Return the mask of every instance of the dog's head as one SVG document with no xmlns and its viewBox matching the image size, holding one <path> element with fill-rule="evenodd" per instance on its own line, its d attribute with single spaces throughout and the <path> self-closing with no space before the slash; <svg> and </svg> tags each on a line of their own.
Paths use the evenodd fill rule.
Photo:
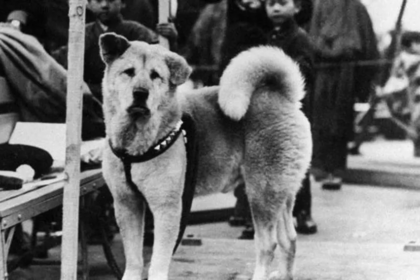
<svg viewBox="0 0 420 280">
<path fill-rule="evenodd" d="M 173 110 L 176 105 L 175 91 L 177 86 L 185 82 L 191 73 L 191 69 L 184 58 L 158 45 L 150 45 L 146 43 L 138 41 L 132 41 L 130 42 L 123 37 L 112 33 L 107 33 L 100 36 L 100 46 L 101 56 L 106 65 L 105 73 L 103 83 L 104 106 L 112 113 L 125 115 L 134 121 L 146 121 L 155 116 L 160 118 L 166 112 Z"/>
</svg>

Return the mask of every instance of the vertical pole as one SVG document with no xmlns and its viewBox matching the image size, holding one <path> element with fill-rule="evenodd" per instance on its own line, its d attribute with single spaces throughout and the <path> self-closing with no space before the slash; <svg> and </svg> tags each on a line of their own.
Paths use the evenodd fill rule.
<svg viewBox="0 0 420 280">
<path fill-rule="evenodd" d="M 409 0 L 403 0 L 402 4 L 401 5 L 395 28 L 396 44 L 394 52 L 394 56 L 400 52 L 401 44 L 402 26 L 402 21 L 404 13 L 406 8 L 407 2 Z"/>
<path fill-rule="evenodd" d="M 69 0 L 69 14 L 70 20 L 68 50 L 68 63 L 66 125 L 66 162 L 65 171 L 68 178 L 64 188 L 63 207 L 63 233 L 61 259 L 61 280 L 77 280 L 77 274 L 78 243 L 79 209 L 80 187 L 80 152 L 81 130 L 82 101 L 84 52 L 85 38 L 85 4 L 86 0 Z"/>
<path fill-rule="evenodd" d="M 159 0 L 159 4 L 158 2 L 159 8 L 159 23 L 167 23 L 170 15 L 170 1 L 172 0 Z M 169 49 L 169 43 L 168 39 L 162 36 L 159 36 L 159 41 L 161 45 Z"/>
<path fill-rule="evenodd" d="M 0 229 L 0 279 L 6 280 L 8 279 L 7 266 L 7 251 L 6 246 L 7 248 L 6 241 L 6 230 L 4 230 Z M 0 226 L 1 228 L 1 224 Z"/>
</svg>

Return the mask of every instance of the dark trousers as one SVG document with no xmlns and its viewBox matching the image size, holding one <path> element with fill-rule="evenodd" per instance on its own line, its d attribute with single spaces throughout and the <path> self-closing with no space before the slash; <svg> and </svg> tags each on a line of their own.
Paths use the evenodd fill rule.
<svg viewBox="0 0 420 280">
<path fill-rule="evenodd" d="M 302 182 L 302 186 L 297 194 L 293 211 L 293 216 L 296 216 L 304 210 L 307 214 L 311 214 L 312 199 L 310 186 L 311 186 L 310 180 L 310 176 L 309 172 L 307 172 Z M 234 211 L 234 215 L 245 219 L 250 223 L 252 219 L 251 216 L 251 212 L 246 193 L 245 188 L 245 184 L 239 186 L 235 189 L 234 194 L 237 200 Z"/>
<path fill-rule="evenodd" d="M 309 172 L 307 172 L 302 182 L 302 186 L 298 193 L 297 194 L 293 211 L 293 216 L 297 216 L 297 214 L 302 212 L 303 211 L 304 211 L 309 214 L 311 214 L 312 199 L 310 186 L 311 188 L 310 176 Z"/>
<path fill-rule="evenodd" d="M 325 171 L 329 173 L 334 173 L 339 172 L 346 169 L 347 163 L 347 138 L 343 137 L 330 135 L 314 134 L 314 153 L 312 162 L 312 166 L 320 169 Z"/>
</svg>

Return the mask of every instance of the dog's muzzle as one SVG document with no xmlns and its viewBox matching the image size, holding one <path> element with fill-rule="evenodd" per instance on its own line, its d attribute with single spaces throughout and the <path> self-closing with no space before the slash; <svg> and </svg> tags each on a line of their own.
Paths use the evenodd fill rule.
<svg viewBox="0 0 420 280">
<path fill-rule="evenodd" d="M 149 91 L 147 89 L 143 88 L 138 88 L 133 91 L 133 102 L 131 106 L 130 106 L 126 109 L 129 115 L 134 118 L 145 117 L 149 116 L 150 115 L 150 111 L 148 107 L 147 106 L 147 100 L 149 95 Z"/>
</svg>

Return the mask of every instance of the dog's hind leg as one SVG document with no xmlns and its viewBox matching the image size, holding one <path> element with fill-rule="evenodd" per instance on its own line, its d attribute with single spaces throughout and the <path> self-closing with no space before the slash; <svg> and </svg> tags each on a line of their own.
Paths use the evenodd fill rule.
<svg viewBox="0 0 420 280">
<path fill-rule="evenodd" d="M 286 204 L 282 208 L 278 218 L 277 229 L 277 237 L 280 250 L 280 257 L 279 270 L 271 273 L 269 279 L 272 280 L 292 280 L 293 276 L 294 262 L 296 250 L 296 242 L 297 236 L 293 221 L 293 217 L 292 213 L 294 204 L 294 198 L 290 197 L 286 200 Z"/>
<path fill-rule="evenodd" d="M 276 236 L 278 217 L 278 212 L 275 205 L 269 203 L 266 198 L 261 193 L 250 191 L 248 195 L 253 217 L 255 232 L 255 236 L 256 264 L 252 280 L 266 280 L 269 272 L 269 268 L 274 258 L 275 251 L 277 244 Z M 247 189 L 249 189 L 249 182 L 247 182 Z"/>
<path fill-rule="evenodd" d="M 144 224 L 145 208 L 144 203 L 140 202 L 135 196 L 124 196 L 124 198 L 114 197 L 114 201 L 116 217 L 121 233 L 126 260 L 126 266 L 123 278 L 123 280 L 138 280 L 142 279 L 143 263 L 143 242 Z"/>
<path fill-rule="evenodd" d="M 250 180 L 247 181 L 248 196 L 252 212 L 255 230 L 256 264 L 252 280 L 292 280 L 296 241 L 296 232 L 294 228 L 292 212 L 294 202 L 292 194 L 287 189 L 279 190 L 270 183 L 265 176 L 259 176 L 254 174 L 252 179 L 259 179 L 260 183 L 251 185 Z M 278 245 L 280 250 L 279 259 L 278 270 L 268 275 L 270 267 L 274 259 L 276 246 Z M 275 180 L 276 184 L 286 180 Z"/>
</svg>

